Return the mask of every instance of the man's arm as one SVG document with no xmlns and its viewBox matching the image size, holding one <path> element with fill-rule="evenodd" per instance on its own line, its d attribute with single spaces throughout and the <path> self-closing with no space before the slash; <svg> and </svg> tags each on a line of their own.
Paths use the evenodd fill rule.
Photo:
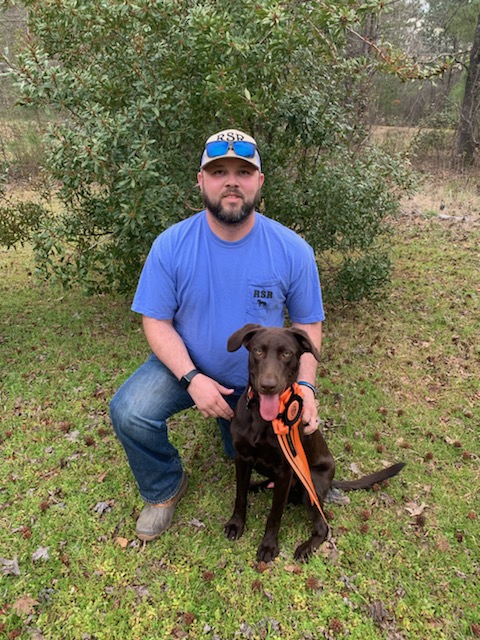
<svg viewBox="0 0 480 640">
<path fill-rule="evenodd" d="M 184 342 L 181 337 L 175 329 L 171 320 L 159 320 L 143 316 L 143 327 L 146 338 L 152 351 L 158 358 L 178 379 L 195 368 Z M 227 389 L 206 375 L 200 374 L 194 377 L 188 387 L 188 391 L 199 411 L 206 417 L 221 417 L 227 419 L 232 419 L 233 412 L 223 397 L 232 393 L 234 389 Z"/>
<path fill-rule="evenodd" d="M 312 390 L 305 386 L 302 387 L 304 402 L 303 415 L 302 419 L 305 425 L 304 433 L 308 435 L 314 432 L 317 428 L 317 423 L 318 413 L 314 394 Z M 306 381 L 316 387 L 316 383 L 317 361 L 313 355 L 309 353 L 304 353 L 301 358 L 298 380 Z M 322 339 L 322 323 L 320 322 L 309 324 L 302 324 L 293 322 L 292 326 L 305 331 L 313 344 L 320 352 Z"/>
</svg>

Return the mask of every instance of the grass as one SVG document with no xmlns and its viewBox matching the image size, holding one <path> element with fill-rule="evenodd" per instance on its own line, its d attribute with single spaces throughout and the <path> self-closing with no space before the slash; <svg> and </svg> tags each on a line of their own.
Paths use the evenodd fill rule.
<svg viewBox="0 0 480 640">
<path fill-rule="evenodd" d="M 480 348 L 478 344 L 479 283 L 479 228 L 417 214 L 402 217 L 396 225 L 394 281 L 385 302 L 329 311 L 319 376 L 321 412 L 329 444 L 337 460 L 337 476 L 347 478 L 402 459 L 408 463 L 401 475 L 377 491 L 351 494 L 349 506 L 327 505 L 334 533 L 334 545 L 325 545 L 306 566 L 293 562 L 293 549 L 308 536 L 309 524 L 302 508 L 288 507 L 282 525 L 280 558 L 266 567 L 255 562 L 255 551 L 263 533 L 270 495 L 252 495 L 246 532 L 239 542 L 227 541 L 222 530 L 234 503 L 234 468 L 223 456 L 214 421 L 207 421 L 192 410 L 171 420 L 171 434 L 191 478 L 188 492 L 177 509 L 173 527 L 157 542 L 144 546 L 135 540 L 134 526 L 141 504 L 123 452 L 110 427 L 107 402 L 120 384 L 148 354 L 140 325 L 126 301 L 112 297 L 86 298 L 74 291 L 63 292 L 34 282 L 32 257 L 28 248 L 0 253 L 0 428 L 1 450 L 0 511 L 0 636 L 11 639 L 146 640 L 187 637 L 232 640 L 236 638 L 309 639 L 348 637 L 355 640 L 461 639 L 480 636 L 479 500 Z M 18 572 L 8 561 L 17 560 Z"/>
<path fill-rule="evenodd" d="M 41 144 L 42 126 L 38 117 L 28 117 L 25 113 L 23 119 L 13 118 L 9 119 L 0 113 L 0 165 L 8 168 L 9 179 L 28 180 L 38 177 L 39 169 L 43 156 Z"/>
</svg>

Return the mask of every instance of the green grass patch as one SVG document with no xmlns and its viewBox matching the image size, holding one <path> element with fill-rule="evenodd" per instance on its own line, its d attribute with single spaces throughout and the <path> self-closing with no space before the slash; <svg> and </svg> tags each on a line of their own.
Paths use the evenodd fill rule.
<svg viewBox="0 0 480 640">
<path fill-rule="evenodd" d="M 67 292 L 35 283 L 32 257 L 28 248 L 0 253 L 0 429 L 1 451 L 0 506 L 0 638 L 87 640 L 187 638 L 352 639 L 463 639 L 479 635 L 479 434 L 480 410 L 478 323 L 479 232 L 424 219 L 400 222 L 395 237 L 395 274 L 388 300 L 329 312 L 319 376 L 320 412 L 328 441 L 337 461 L 337 477 L 350 478 L 400 460 L 408 462 L 401 475 L 376 491 L 351 493 L 349 506 L 327 505 L 334 533 L 334 545 L 324 545 L 308 565 L 293 562 L 294 547 L 308 536 L 310 525 L 302 508 L 288 506 L 281 528 L 281 555 L 267 567 L 254 562 L 270 503 L 269 494 L 251 495 L 246 532 L 237 543 L 225 539 L 222 526 L 230 515 L 234 497 L 234 466 L 224 458 L 216 425 L 190 410 L 172 419 L 169 430 L 190 476 L 189 490 L 179 505 L 172 528 L 157 542 L 143 546 L 133 535 L 141 503 L 124 454 L 110 427 L 107 403 L 120 384 L 146 358 L 147 350 L 138 318 L 132 314 L 126 301 L 110 296 L 87 298 L 74 291 Z"/>
</svg>

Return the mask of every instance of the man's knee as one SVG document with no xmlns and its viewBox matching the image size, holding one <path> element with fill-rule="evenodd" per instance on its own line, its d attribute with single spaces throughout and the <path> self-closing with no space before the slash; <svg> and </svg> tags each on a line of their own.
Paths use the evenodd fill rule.
<svg viewBox="0 0 480 640">
<path fill-rule="evenodd" d="M 110 402 L 109 407 L 109 411 L 111 422 L 115 431 L 118 433 L 118 427 L 120 414 L 118 410 L 118 405 L 117 396 L 115 395 Z"/>
<path fill-rule="evenodd" d="M 112 398 L 110 402 L 109 408 L 111 421 L 114 429 L 117 434 L 118 435 L 126 430 L 131 422 L 131 415 L 130 414 L 131 410 L 129 404 L 126 400 L 125 395 L 121 387 Z"/>
</svg>

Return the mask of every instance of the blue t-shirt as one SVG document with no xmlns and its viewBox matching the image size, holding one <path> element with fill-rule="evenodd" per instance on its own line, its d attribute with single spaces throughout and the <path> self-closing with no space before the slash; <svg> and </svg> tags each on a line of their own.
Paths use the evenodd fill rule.
<svg viewBox="0 0 480 640">
<path fill-rule="evenodd" d="M 283 326 L 285 307 L 292 321 L 305 324 L 324 320 L 320 282 L 312 248 L 299 236 L 279 223 L 256 212 L 254 228 L 242 240 L 235 242 L 224 241 L 213 233 L 206 218 L 207 212 L 203 211 L 163 231 L 154 242 L 144 265 L 132 306 L 134 311 L 151 318 L 162 320 L 173 320 L 173 325 L 182 338 L 196 367 L 225 386 L 241 391 L 248 383 L 247 364 L 247 351 L 243 348 L 233 353 L 227 352 L 227 340 L 232 333 L 247 323 L 256 323 L 266 326 Z"/>
</svg>

